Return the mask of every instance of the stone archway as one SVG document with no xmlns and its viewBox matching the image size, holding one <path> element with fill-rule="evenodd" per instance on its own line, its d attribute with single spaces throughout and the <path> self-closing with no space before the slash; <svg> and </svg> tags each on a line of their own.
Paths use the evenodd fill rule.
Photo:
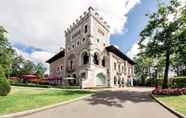
<svg viewBox="0 0 186 118">
<path fill-rule="evenodd" d="M 106 80 L 105 76 L 101 73 L 98 73 L 96 76 L 96 86 L 105 86 L 106 84 Z"/>
</svg>

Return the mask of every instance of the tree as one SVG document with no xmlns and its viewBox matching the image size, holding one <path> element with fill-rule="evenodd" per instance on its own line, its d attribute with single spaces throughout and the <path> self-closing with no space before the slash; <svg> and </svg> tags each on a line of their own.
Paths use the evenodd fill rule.
<svg viewBox="0 0 186 118">
<path fill-rule="evenodd" d="M 15 56 L 14 61 L 12 63 L 11 72 L 11 76 L 15 76 L 20 78 L 24 75 L 29 74 L 34 74 L 35 72 L 35 65 L 32 61 L 24 59 L 22 56 Z"/>
<path fill-rule="evenodd" d="M 35 74 L 40 78 L 42 78 L 43 77 L 46 70 L 46 69 L 42 63 L 38 63 L 35 67 Z"/>
<path fill-rule="evenodd" d="M 135 78 L 139 80 L 140 80 L 140 85 L 143 85 L 144 87 L 145 83 L 145 82 L 149 74 L 149 69 L 151 65 L 152 67 L 151 63 L 152 65 L 152 59 L 150 58 L 148 58 L 144 56 L 138 55 L 140 56 L 137 56 L 134 60 L 137 64 L 135 66 L 135 70 L 134 68 L 135 72 L 134 70 L 135 74 Z"/>
<path fill-rule="evenodd" d="M 165 57 L 165 65 L 163 85 L 162 87 L 164 88 L 168 88 L 168 75 L 170 63 L 170 59 L 173 54 L 175 54 L 175 52 L 180 52 L 182 46 L 181 44 L 186 42 L 182 42 L 182 38 L 179 38 L 183 29 L 182 30 L 183 25 L 185 25 L 183 21 L 178 13 L 178 9 L 180 5 L 178 1 L 176 0 L 171 0 L 169 5 L 166 5 L 162 3 L 159 3 L 159 7 L 158 11 L 146 16 L 149 16 L 149 21 L 147 25 L 144 30 L 140 33 L 141 39 L 139 43 L 140 47 L 146 55 L 147 56 L 152 58 L 156 58 Z M 170 16 L 174 18 L 173 19 L 172 21 L 169 20 Z"/>
<path fill-rule="evenodd" d="M 21 56 L 15 56 L 14 59 L 13 63 L 12 61 L 11 72 L 10 70 L 11 74 L 10 75 L 12 76 L 21 77 L 24 73 L 23 74 L 22 69 L 24 66 L 24 58 Z"/>
<path fill-rule="evenodd" d="M 24 73 L 22 74 L 34 74 L 35 72 L 35 65 L 32 61 L 28 60 L 25 60 L 23 66 L 22 70 L 20 70 Z"/>
<path fill-rule="evenodd" d="M 174 56 L 173 64 L 174 68 L 177 73 L 178 77 L 179 75 L 184 76 L 182 75 L 186 76 L 186 6 L 184 7 L 183 8 L 180 16 L 179 22 L 183 24 L 181 26 L 180 24 L 178 39 L 179 43 L 180 41 L 179 47 L 178 47 Z"/>
<path fill-rule="evenodd" d="M 9 74 L 9 71 L 12 61 L 14 55 L 14 51 L 11 46 L 9 42 L 8 43 L 8 39 L 4 36 L 6 35 L 4 34 L 8 32 L 1 26 L 0 27 L 0 65 L 3 69 L 6 76 L 10 75 Z"/>
</svg>

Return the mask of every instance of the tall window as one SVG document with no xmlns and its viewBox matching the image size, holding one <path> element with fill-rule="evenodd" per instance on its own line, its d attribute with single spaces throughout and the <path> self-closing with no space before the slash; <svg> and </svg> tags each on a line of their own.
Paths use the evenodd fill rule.
<svg viewBox="0 0 186 118">
<path fill-rule="evenodd" d="M 105 67 L 105 57 L 103 57 L 102 62 L 102 66 Z"/>
<path fill-rule="evenodd" d="M 68 70 L 72 70 L 76 68 L 72 67 L 74 66 L 74 62 L 75 56 L 74 54 L 70 54 L 70 56 L 68 58 Z"/>
<path fill-rule="evenodd" d="M 89 60 L 89 56 L 88 56 L 87 52 L 84 52 L 82 55 L 82 63 L 84 64 L 88 64 Z"/>
<path fill-rule="evenodd" d="M 119 63 L 118 67 L 119 73 L 120 71 L 120 65 Z"/>
<path fill-rule="evenodd" d="M 98 55 L 95 53 L 94 54 L 94 61 L 93 59 L 94 63 L 94 64 L 99 65 Z"/>
<path fill-rule="evenodd" d="M 70 64 L 70 68 L 72 71 L 73 67 L 73 61 L 71 59 Z"/>
<path fill-rule="evenodd" d="M 114 61 L 114 70 L 116 70 L 116 63 Z"/>
<path fill-rule="evenodd" d="M 86 29 L 84 29 L 84 33 L 87 33 L 88 29 L 88 26 L 86 24 L 84 28 Z"/>
<path fill-rule="evenodd" d="M 117 79 L 118 78 L 114 77 L 114 85 L 118 84 L 117 83 Z"/>
</svg>

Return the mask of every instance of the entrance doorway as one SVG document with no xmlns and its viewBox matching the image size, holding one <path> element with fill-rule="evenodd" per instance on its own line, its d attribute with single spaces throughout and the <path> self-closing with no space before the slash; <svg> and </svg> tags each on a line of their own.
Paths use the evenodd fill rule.
<svg viewBox="0 0 186 118">
<path fill-rule="evenodd" d="M 99 73 L 98 75 L 97 73 L 96 80 L 96 86 L 105 86 L 106 82 L 105 76 L 101 73 Z"/>
</svg>

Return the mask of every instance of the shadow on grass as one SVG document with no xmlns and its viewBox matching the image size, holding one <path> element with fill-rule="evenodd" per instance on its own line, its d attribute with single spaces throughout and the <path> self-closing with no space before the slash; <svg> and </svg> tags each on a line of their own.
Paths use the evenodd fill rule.
<svg viewBox="0 0 186 118">
<path fill-rule="evenodd" d="M 127 101 L 135 103 L 146 102 L 153 102 L 153 100 L 149 96 L 149 92 L 144 92 L 128 91 L 124 91 L 120 90 L 122 91 L 107 91 L 99 92 L 93 95 L 89 98 L 88 98 L 85 100 L 89 102 L 89 104 L 94 105 L 100 105 L 98 104 L 106 105 L 111 107 L 115 106 L 113 107 L 124 107 L 124 104 L 123 103 Z"/>
</svg>

